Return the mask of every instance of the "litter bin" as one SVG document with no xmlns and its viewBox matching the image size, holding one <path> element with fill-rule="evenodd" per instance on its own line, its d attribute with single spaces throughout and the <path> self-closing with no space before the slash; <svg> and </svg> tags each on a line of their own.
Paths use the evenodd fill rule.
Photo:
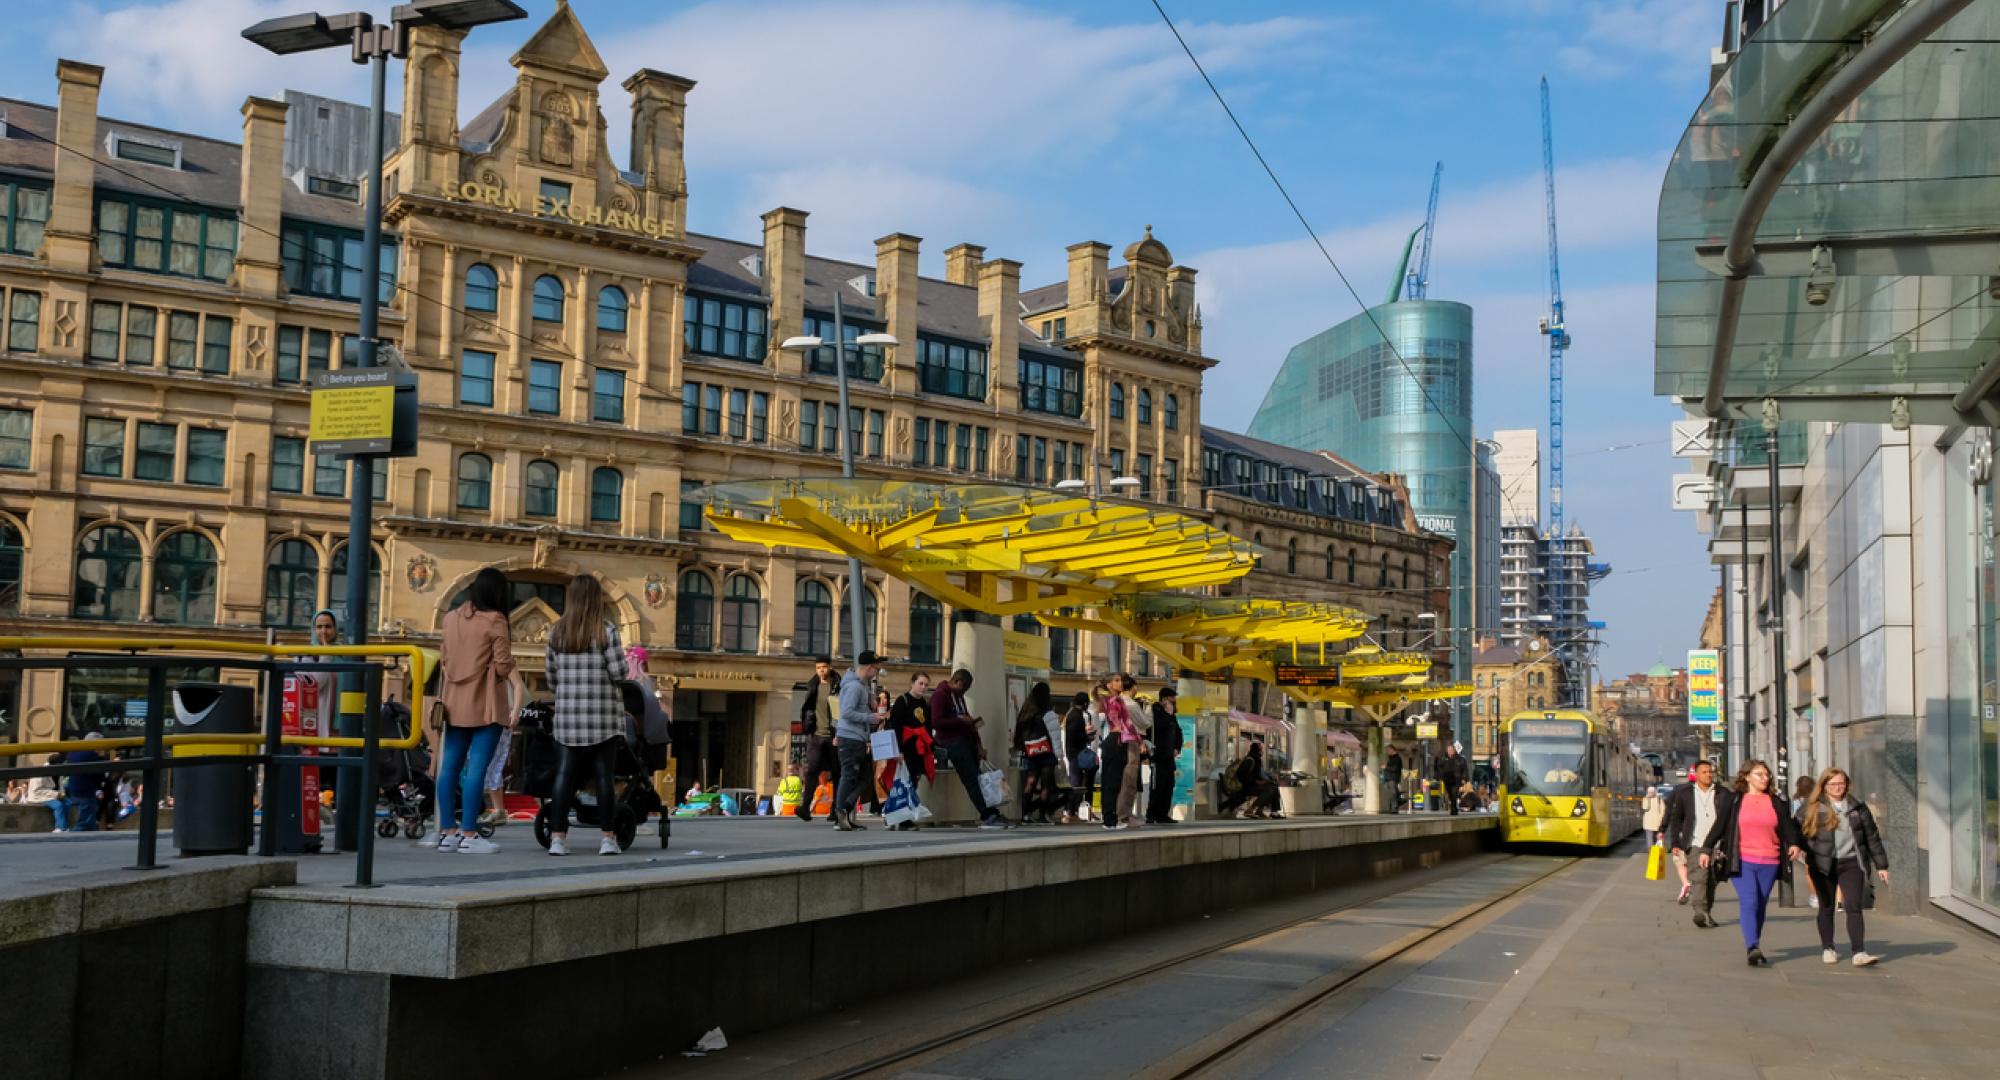
<svg viewBox="0 0 2000 1080">
<path fill-rule="evenodd" d="M 202 765 L 177 770 L 174 779 L 175 800 L 174 841 L 182 856 L 247 853 L 252 841 L 254 776 L 252 766 Z M 174 735 L 241 734 L 255 732 L 254 694 L 250 687 L 191 681 L 173 687 Z M 246 754 L 248 746 L 234 743 L 190 743 L 174 746 L 174 757 Z"/>
<path fill-rule="evenodd" d="M 1281 785 L 1278 790 L 1281 813 L 1288 818 L 1323 815 L 1324 811 L 1321 785 L 1315 780 L 1309 780 L 1305 783 Z"/>
</svg>

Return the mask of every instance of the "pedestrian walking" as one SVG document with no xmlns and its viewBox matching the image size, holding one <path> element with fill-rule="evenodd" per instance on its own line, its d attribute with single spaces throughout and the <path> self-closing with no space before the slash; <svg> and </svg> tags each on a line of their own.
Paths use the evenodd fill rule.
<svg viewBox="0 0 2000 1080">
<path fill-rule="evenodd" d="M 1450 816 L 1456 816 L 1460 809 L 1457 793 L 1467 781 L 1466 760 L 1459 754 L 1456 742 L 1446 742 L 1444 756 L 1437 762 L 1436 771 L 1443 790 L 1443 801 L 1447 804 Z"/>
<path fill-rule="evenodd" d="M 800 730 L 806 737 L 805 755 L 801 765 L 801 773 L 807 777 L 838 773 L 833 744 L 834 717 L 828 706 L 837 693 L 838 683 L 830 656 L 823 655 L 815 658 L 813 675 L 800 709 Z M 795 815 L 801 820 L 811 821 L 815 811 L 812 803 L 802 803 Z"/>
<path fill-rule="evenodd" d="M 1864 911 L 1870 875 L 1886 885 L 1889 881 L 1888 856 L 1869 807 L 1851 795 L 1851 780 L 1843 770 L 1830 768 L 1821 773 L 1806 800 L 1799 828 L 1807 854 L 1807 873 L 1818 900 L 1817 923 L 1825 964 L 1838 964 L 1839 956 L 1834 943 L 1834 917 L 1836 905 L 1843 907 L 1853 966 L 1864 967 L 1876 964 L 1877 958 L 1865 950 Z"/>
<path fill-rule="evenodd" d="M 1751 760 L 1744 766 L 1733 785 L 1736 795 L 1721 829 L 1723 853 L 1709 856 L 1709 862 L 1724 861 L 1739 903 L 1740 927 L 1746 949 L 1746 962 L 1751 966 L 1763 966 L 1768 962 L 1760 947 L 1769 898 L 1785 860 L 1801 858 L 1800 837 L 1787 800 L 1773 786 L 1771 770 L 1762 760 Z"/>
<path fill-rule="evenodd" d="M 1715 762 L 1698 760 L 1688 775 L 1693 777 L 1667 797 L 1666 845 L 1687 873 L 1688 883 L 1681 889 L 1680 903 L 1694 905 L 1694 924 L 1705 929 L 1715 925 L 1715 918 L 1710 912 L 1715 905 L 1715 882 L 1724 875 L 1722 866 L 1709 867 L 1722 836 L 1719 827 L 1737 798 L 1735 792 L 1715 782 Z"/>
<path fill-rule="evenodd" d="M 1017 716 L 1012 741 L 1013 749 L 1022 756 L 1024 762 L 1021 787 L 1022 824 L 1055 824 L 1048 815 L 1051 810 L 1061 811 L 1063 804 L 1063 795 L 1057 783 L 1056 771 L 1057 757 L 1051 728 L 1059 725 L 1060 719 L 1052 708 L 1050 689 L 1046 682 L 1038 682 L 1033 685 Z"/>
<path fill-rule="evenodd" d="M 1656 788 L 1648 787 L 1642 801 L 1642 825 L 1647 837 L 1647 841 L 1650 846 L 1659 846 L 1666 813 L 1665 800 Z"/>
<path fill-rule="evenodd" d="M 1169 685 L 1162 688 L 1152 708 L 1152 746 L 1151 750 L 1152 778 L 1145 821 L 1153 824 L 1176 825 L 1172 810 L 1178 758 L 1183 748 L 1183 736 L 1177 714 L 1177 689 Z"/>
<path fill-rule="evenodd" d="M 856 820 L 855 808 L 858 802 L 870 796 L 874 790 L 870 733 L 888 718 L 887 711 L 877 707 L 874 682 L 882 668 L 882 660 L 872 650 L 863 650 L 842 679 L 839 689 L 834 743 L 840 767 L 833 814 L 836 830 L 855 831 L 866 828 Z"/>
<path fill-rule="evenodd" d="M 545 680 L 555 696 L 551 727 L 560 750 L 553 805 L 549 818 L 550 856 L 568 855 L 566 836 L 576 790 L 586 768 L 594 775 L 601 856 L 622 853 L 615 833 L 616 764 L 630 727 L 620 684 L 628 674 L 623 644 L 598 580 L 589 574 L 574 575 L 567 587 L 564 612 L 550 631 L 545 649 Z"/>
<path fill-rule="evenodd" d="M 965 788 L 982 828 L 1003 829 L 1009 826 L 995 809 L 987 805 L 980 789 L 980 766 L 986 754 L 978 730 L 984 719 L 970 713 L 963 695 L 972 685 L 973 675 L 963 668 L 953 671 L 951 678 L 933 692 L 930 703 L 930 716 L 938 754 L 956 772 Z"/>
<path fill-rule="evenodd" d="M 62 819 L 58 818 L 59 831 L 91 832 L 99 830 L 100 812 L 100 796 L 105 784 L 105 774 L 97 771 L 73 772 L 62 782 L 65 795 L 64 803 L 69 819 L 66 830 L 62 827 Z M 96 750 L 88 748 L 66 752 L 61 763 L 71 765 L 105 762 L 107 756 Z M 85 742 L 103 739 L 101 731 L 92 730 L 83 735 Z"/>
<path fill-rule="evenodd" d="M 477 834 L 485 776 L 499 740 L 515 721 L 514 702 L 523 698 L 525 688 L 514 660 L 507 617 L 508 585 L 503 573 L 489 566 L 476 573 L 463 601 L 443 618 L 441 627 L 439 700 L 445 714 L 442 747 L 438 757 L 437 796 L 440 834 L 436 849 L 443 853 L 490 854 L 500 850 L 497 844 Z"/>
</svg>

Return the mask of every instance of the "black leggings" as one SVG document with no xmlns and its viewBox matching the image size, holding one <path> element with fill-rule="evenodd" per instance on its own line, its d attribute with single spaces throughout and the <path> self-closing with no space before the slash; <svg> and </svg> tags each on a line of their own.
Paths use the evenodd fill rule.
<svg viewBox="0 0 2000 1080">
<path fill-rule="evenodd" d="M 572 805 L 580 774 L 587 767 L 595 771 L 598 806 L 599 828 L 607 834 L 614 831 L 617 798 L 614 775 L 618 751 L 622 740 L 615 736 L 592 746 L 576 747 L 562 744 L 555 786 L 555 796 L 549 823 L 551 833 L 564 834 L 568 831 Z"/>
<path fill-rule="evenodd" d="M 1834 949 L 1834 924 L 1837 886 L 1840 896 L 1839 902 L 1845 909 L 1846 928 L 1852 950 L 1858 953 L 1864 950 L 1864 933 L 1865 879 L 1859 859 L 1838 859 L 1831 875 L 1822 874 L 1816 862 L 1808 861 L 1808 874 L 1819 901 L 1816 920 L 1823 949 Z"/>
<path fill-rule="evenodd" d="M 1022 771 L 1021 804 L 1023 821 L 1038 814 L 1045 816 L 1052 811 L 1061 811 L 1064 807 L 1064 796 L 1056 781 L 1055 759 L 1051 756 L 1045 760 L 1037 761 L 1031 758 L 1028 767 Z"/>
</svg>

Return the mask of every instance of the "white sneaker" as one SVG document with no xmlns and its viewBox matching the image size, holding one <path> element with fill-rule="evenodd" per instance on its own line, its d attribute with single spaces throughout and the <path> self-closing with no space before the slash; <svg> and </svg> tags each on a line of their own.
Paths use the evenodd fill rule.
<svg viewBox="0 0 2000 1080">
<path fill-rule="evenodd" d="M 1855 953 L 1852 959 L 1852 965 L 1859 967 L 1865 967 L 1875 965 L 1879 958 L 1869 953 L 1864 951 Z"/>
<path fill-rule="evenodd" d="M 1835 949 L 1823 949 L 1822 958 L 1824 964 L 1832 965 L 1839 963 L 1839 955 Z"/>
<path fill-rule="evenodd" d="M 600 842 L 599 856 L 614 855 L 622 854 L 622 849 L 615 838 L 603 837 Z"/>
<path fill-rule="evenodd" d="M 463 837 L 457 847 L 457 853 L 481 855 L 497 853 L 500 849 L 500 845 L 490 840 L 474 835 Z"/>
<path fill-rule="evenodd" d="M 552 856 L 565 856 L 570 853 L 564 837 L 552 836 L 548 848 L 548 854 Z"/>
<path fill-rule="evenodd" d="M 443 853 L 454 853 L 459 849 L 461 842 L 461 835 L 454 833 L 441 833 L 435 845 L 438 852 Z"/>
</svg>

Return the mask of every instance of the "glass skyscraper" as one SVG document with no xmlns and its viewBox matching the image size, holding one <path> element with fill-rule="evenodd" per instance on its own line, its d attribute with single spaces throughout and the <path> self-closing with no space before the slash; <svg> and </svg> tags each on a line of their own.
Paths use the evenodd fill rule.
<svg viewBox="0 0 2000 1080">
<path fill-rule="evenodd" d="M 1455 632 L 1455 677 L 1469 679 L 1474 619 L 1474 485 L 1472 355 L 1472 309 L 1463 303 L 1435 300 L 1403 300 L 1379 306 L 1297 344 L 1289 352 L 1248 430 L 1250 436 L 1306 451 L 1328 450 L 1366 470 L 1404 475 L 1420 526 L 1454 539 L 1450 620 Z M 1469 731 L 1459 734 L 1469 745 Z"/>
</svg>

